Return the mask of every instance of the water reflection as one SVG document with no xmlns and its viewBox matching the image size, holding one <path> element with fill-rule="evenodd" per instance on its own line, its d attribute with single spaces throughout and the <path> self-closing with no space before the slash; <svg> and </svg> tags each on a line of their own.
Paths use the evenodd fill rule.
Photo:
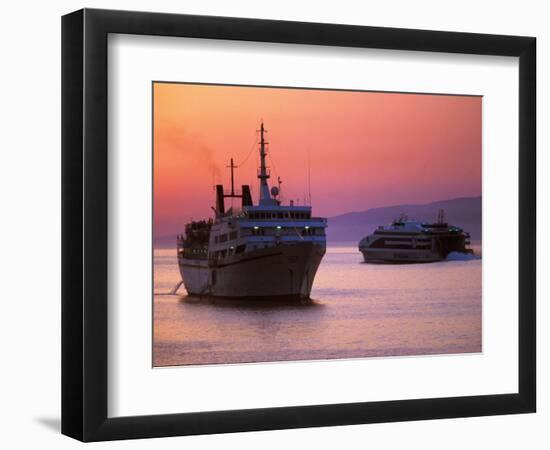
<svg viewBox="0 0 550 450">
<path fill-rule="evenodd" d="M 354 246 L 330 248 L 320 267 L 312 293 L 314 300 L 305 302 L 290 302 L 217 299 L 179 295 L 154 295 L 154 362 L 155 366 L 344 358 L 376 356 L 473 352 L 481 352 L 481 261 L 459 261 L 405 266 L 361 264 L 362 258 Z M 155 293 L 168 293 L 179 279 L 174 253 L 171 249 L 155 252 Z"/>
<path fill-rule="evenodd" d="M 204 305 L 224 308 L 253 309 L 268 309 L 272 310 L 291 309 L 298 309 L 303 310 L 308 308 L 323 307 L 323 304 L 314 299 L 306 299 L 298 301 L 292 300 L 284 301 L 286 300 L 258 298 L 237 299 L 204 297 L 181 295 L 178 296 L 181 303 L 192 305 Z"/>
</svg>

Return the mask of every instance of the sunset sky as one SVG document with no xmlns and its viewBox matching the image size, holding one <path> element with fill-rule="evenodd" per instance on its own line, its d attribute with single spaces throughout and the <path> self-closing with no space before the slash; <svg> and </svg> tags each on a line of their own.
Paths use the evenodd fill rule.
<svg viewBox="0 0 550 450">
<path fill-rule="evenodd" d="M 311 172 L 311 197 L 314 215 L 328 217 L 348 212 L 407 203 L 421 203 L 458 197 L 481 195 L 481 127 L 482 101 L 480 97 L 246 87 L 154 83 L 154 226 L 156 238 L 182 233 L 186 221 L 211 217 L 215 201 L 213 184 L 221 184 L 230 189 L 229 159 L 233 157 L 236 165 L 235 184 L 239 191 L 242 184 L 251 184 L 253 200 L 257 202 L 259 180 L 255 177 L 258 160 L 257 130 L 262 119 L 268 132 L 269 155 L 267 160 L 272 172 L 271 185 L 275 184 L 278 175 L 282 180 L 282 198 L 285 205 L 291 198 L 299 205 L 308 197 L 308 164 Z"/>
</svg>

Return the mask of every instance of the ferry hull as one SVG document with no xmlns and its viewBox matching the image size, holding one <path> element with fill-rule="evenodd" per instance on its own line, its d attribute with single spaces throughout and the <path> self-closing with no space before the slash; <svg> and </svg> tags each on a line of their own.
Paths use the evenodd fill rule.
<svg viewBox="0 0 550 450">
<path fill-rule="evenodd" d="M 254 250 L 225 258 L 223 262 L 217 263 L 210 261 L 179 258 L 179 268 L 186 289 L 189 295 L 228 298 L 271 299 L 309 299 L 315 275 L 326 249 L 324 245 L 308 242 L 301 242 L 294 244 L 283 244 L 262 249 Z"/>
</svg>

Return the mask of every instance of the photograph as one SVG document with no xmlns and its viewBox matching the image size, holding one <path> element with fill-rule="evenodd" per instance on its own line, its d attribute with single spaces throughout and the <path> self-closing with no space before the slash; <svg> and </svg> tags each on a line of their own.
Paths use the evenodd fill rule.
<svg viewBox="0 0 550 450">
<path fill-rule="evenodd" d="M 218 85 L 156 80 L 152 84 L 153 166 L 153 367 L 479 353 L 482 349 L 482 96 L 258 86 Z"/>
</svg>

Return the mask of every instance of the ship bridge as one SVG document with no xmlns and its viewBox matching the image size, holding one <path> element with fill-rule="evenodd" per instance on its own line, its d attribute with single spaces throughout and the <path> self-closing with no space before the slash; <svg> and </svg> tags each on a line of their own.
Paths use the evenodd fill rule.
<svg viewBox="0 0 550 450">
<path fill-rule="evenodd" d="M 325 245 L 326 241 L 325 229 L 327 225 L 326 218 L 311 216 L 311 206 L 303 206 L 261 205 L 245 207 L 239 215 L 227 216 L 220 219 L 214 229 L 212 244 L 216 247 L 220 244 L 227 246 L 229 242 L 235 241 L 235 245 L 247 244 L 250 249 L 286 243 L 310 242 Z"/>
<path fill-rule="evenodd" d="M 263 238 L 257 240 L 261 242 L 272 240 L 268 238 L 270 237 L 284 241 L 297 241 L 304 240 L 316 242 L 326 242 L 325 229 L 327 225 L 327 218 L 315 217 L 311 216 L 311 206 L 263 206 L 247 207 L 243 216 L 238 219 L 239 227 L 241 230 L 241 235 L 248 236 L 259 236 Z"/>
</svg>

